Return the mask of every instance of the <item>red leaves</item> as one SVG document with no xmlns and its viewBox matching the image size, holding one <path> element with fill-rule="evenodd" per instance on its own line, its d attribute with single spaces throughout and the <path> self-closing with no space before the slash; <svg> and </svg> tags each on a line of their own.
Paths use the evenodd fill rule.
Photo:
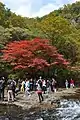
<svg viewBox="0 0 80 120">
<path fill-rule="evenodd" d="M 44 67 L 48 67 L 49 65 L 47 61 L 43 59 L 37 58 L 36 58 L 32 60 L 32 64 L 31 64 L 27 67 L 34 67 L 38 69 L 43 69 Z"/>
<path fill-rule="evenodd" d="M 31 69 L 33 68 L 38 70 L 41 69 L 45 69 L 43 68 L 49 67 L 55 65 L 66 65 L 70 64 L 63 58 L 63 55 L 61 55 L 58 53 L 56 48 L 50 45 L 48 40 L 46 40 L 37 38 L 31 41 L 18 41 L 17 43 L 17 41 L 10 43 L 7 45 L 6 46 L 4 51 L 3 49 L 3 60 L 7 60 L 6 61 L 11 63 L 11 65 L 13 65 L 15 69 Z"/>
</svg>

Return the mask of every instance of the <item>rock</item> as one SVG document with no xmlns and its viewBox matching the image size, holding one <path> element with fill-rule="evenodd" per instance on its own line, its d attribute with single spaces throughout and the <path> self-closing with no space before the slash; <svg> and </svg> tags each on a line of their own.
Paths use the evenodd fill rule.
<svg viewBox="0 0 80 120">
<path fill-rule="evenodd" d="M 52 100 L 51 103 L 51 105 L 54 104 L 54 103 L 59 105 L 60 104 L 60 100 Z"/>
<path fill-rule="evenodd" d="M 49 97 L 46 93 L 45 98 L 45 99 Z"/>
<path fill-rule="evenodd" d="M 38 118 L 40 119 L 35 119 L 38 120 L 43 120 L 43 118 Z"/>
</svg>

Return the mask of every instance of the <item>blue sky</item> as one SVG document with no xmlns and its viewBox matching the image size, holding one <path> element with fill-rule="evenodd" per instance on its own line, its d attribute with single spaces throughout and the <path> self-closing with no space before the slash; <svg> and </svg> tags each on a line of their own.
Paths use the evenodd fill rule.
<svg viewBox="0 0 80 120">
<path fill-rule="evenodd" d="M 41 17 L 46 14 L 47 14 L 56 9 L 58 9 L 58 8 L 63 6 L 64 4 L 73 3 L 77 1 L 80 1 L 80 0 L 0 0 L 0 2 L 3 2 L 7 7 L 11 9 L 11 11 L 15 12 L 16 14 L 28 17 L 37 17 L 37 16 Z"/>
</svg>

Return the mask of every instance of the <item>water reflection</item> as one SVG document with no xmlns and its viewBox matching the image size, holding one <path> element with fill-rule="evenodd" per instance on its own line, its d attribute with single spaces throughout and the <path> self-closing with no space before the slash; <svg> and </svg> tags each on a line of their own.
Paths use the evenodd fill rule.
<svg viewBox="0 0 80 120">
<path fill-rule="evenodd" d="M 76 100 L 61 100 L 60 103 L 60 107 L 52 110 L 41 111 L 37 113 L 33 112 L 25 111 L 27 110 L 23 110 L 19 107 L 10 105 L 3 106 L 5 105 L 0 105 L 0 120 L 80 120 L 80 101 Z"/>
</svg>

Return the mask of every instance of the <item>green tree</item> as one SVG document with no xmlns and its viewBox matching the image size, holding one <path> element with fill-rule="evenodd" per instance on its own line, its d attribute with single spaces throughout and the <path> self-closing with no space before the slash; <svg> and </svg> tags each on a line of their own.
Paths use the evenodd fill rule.
<svg viewBox="0 0 80 120">
<path fill-rule="evenodd" d="M 11 39 L 11 35 L 8 29 L 6 27 L 6 29 L 1 26 L 0 27 L 0 44 L 5 44 Z"/>
<path fill-rule="evenodd" d="M 50 16 L 52 17 L 47 17 L 47 18 L 42 20 L 40 24 L 40 27 L 43 32 L 45 37 L 50 39 L 51 44 L 56 46 L 61 54 L 64 54 L 65 58 L 69 59 L 72 64 L 75 64 L 76 60 L 77 61 L 79 42 L 80 38 L 79 37 L 79 33 L 77 29 L 72 25 L 71 25 L 69 21 L 59 16 Z"/>
</svg>

